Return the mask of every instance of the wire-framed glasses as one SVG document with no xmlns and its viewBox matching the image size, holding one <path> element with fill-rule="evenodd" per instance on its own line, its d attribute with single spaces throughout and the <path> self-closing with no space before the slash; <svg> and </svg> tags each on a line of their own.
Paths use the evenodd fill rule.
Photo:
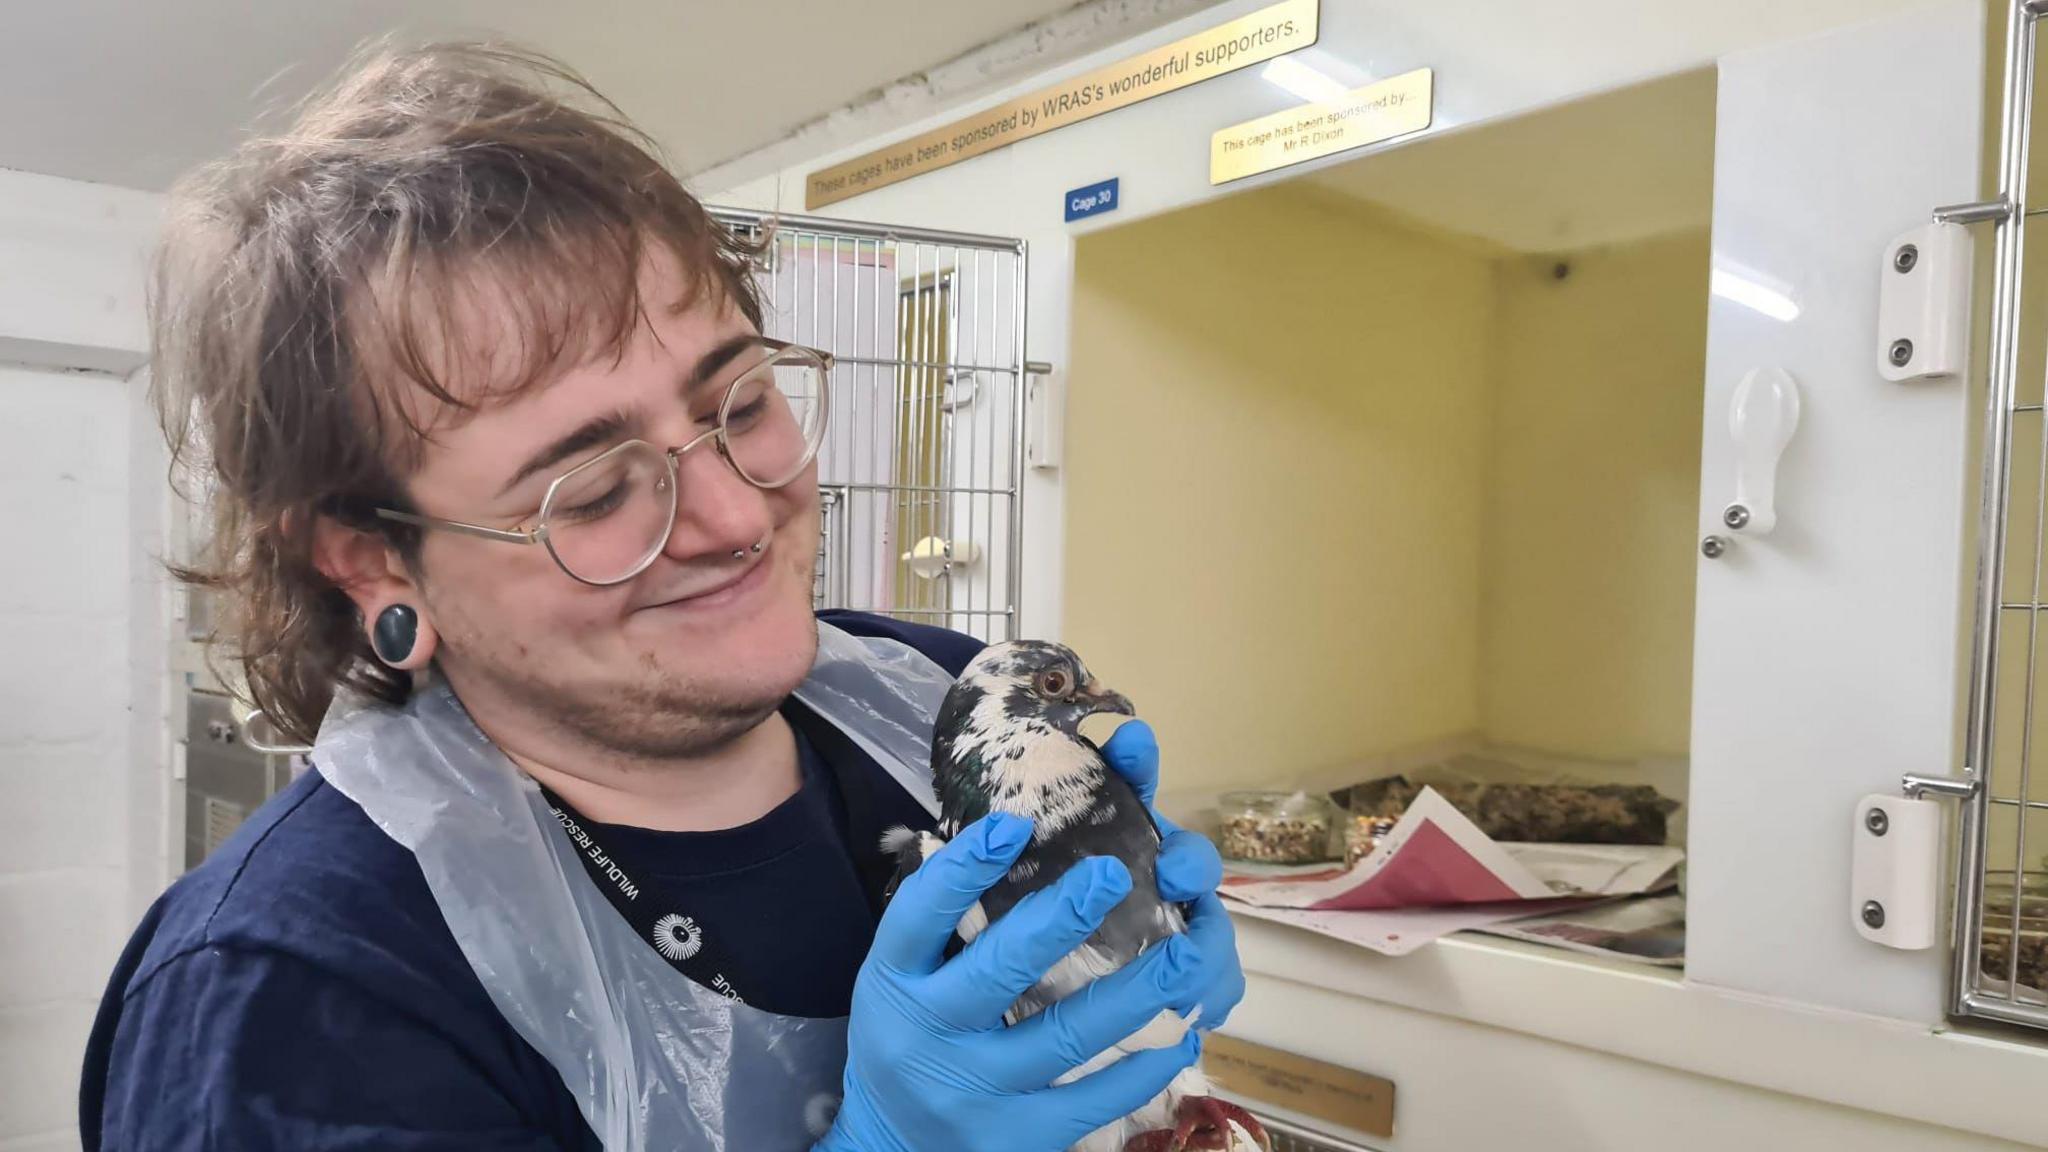
<svg viewBox="0 0 2048 1152">
<path fill-rule="evenodd" d="M 622 583 L 645 571 L 666 544 L 679 506 L 679 460 L 684 454 L 709 441 L 742 479 L 761 489 L 779 489 L 801 477 L 817 454 L 829 414 L 829 379 L 834 357 L 819 350 L 763 337 L 741 356 L 755 360 L 728 385 L 718 410 L 716 426 L 682 445 L 663 448 L 641 440 L 624 441 L 553 479 L 531 524 L 506 529 L 437 518 L 386 508 L 375 509 L 378 518 L 507 542 L 544 546 L 564 573 L 584 584 L 604 586 Z"/>
</svg>

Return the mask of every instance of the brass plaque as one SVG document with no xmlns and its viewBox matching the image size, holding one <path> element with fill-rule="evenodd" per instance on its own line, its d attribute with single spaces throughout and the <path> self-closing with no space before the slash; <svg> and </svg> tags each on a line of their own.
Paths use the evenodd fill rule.
<svg viewBox="0 0 2048 1152">
<path fill-rule="evenodd" d="M 1210 179 L 1215 185 L 1426 129 L 1433 117 L 1433 71 L 1426 67 L 1363 87 L 1331 100 L 1309 104 L 1218 130 L 1211 140 Z"/>
<path fill-rule="evenodd" d="M 1253 13 L 964 118 L 953 123 L 811 174 L 805 183 L 807 212 L 1156 96 L 1235 71 L 1314 44 L 1318 35 L 1319 0 L 1286 0 Z"/>
<path fill-rule="evenodd" d="M 1202 1067 L 1211 1080 L 1226 1092 L 1253 1101 L 1273 1104 L 1372 1136 L 1393 1137 L 1395 1085 L 1393 1081 L 1217 1033 L 1207 1033 L 1203 1038 Z"/>
</svg>

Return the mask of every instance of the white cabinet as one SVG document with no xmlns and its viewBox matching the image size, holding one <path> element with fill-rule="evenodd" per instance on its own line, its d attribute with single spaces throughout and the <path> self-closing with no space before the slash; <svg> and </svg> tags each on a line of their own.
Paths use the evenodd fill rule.
<svg viewBox="0 0 2048 1152">
<path fill-rule="evenodd" d="M 1196 793 L 1324 769 L 1394 717 L 1411 747 L 1464 729 L 1512 731 L 1523 744 L 1588 746 L 1602 696 L 1635 722 L 1606 724 L 1600 756 L 1667 768 L 1687 801 L 1689 957 L 1682 978 L 1464 937 L 1394 961 L 1261 923 L 1240 927 L 1253 989 L 1231 1032 L 1394 1079 L 1400 1092 L 1393 1149 L 1993 1148 L 2048 1143 L 2048 1114 L 2032 1103 L 2048 1050 L 2026 1038 L 1948 1031 L 1944 951 L 1894 952 L 1860 939 L 1846 914 L 1856 800 L 1959 765 L 1971 594 L 1967 539 L 1977 500 L 1975 395 L 1958 380 L 1887 383 L 1874 362 L 1880 260 L 1890 240 L 1943 204 L 1978 199 L 1987 106 L 1986 7 L 1978 3 L 1431 4 L 1326 2 L 1317 50 L 1376 78 L 1434 68 L 1437 115 L 1427 134 L 1214 188 L 1206 182 L 1209 133 L 1297 100 L 1250 68 L 832 206 L 849 219 L 1019 236 L 1029 245 L 1029 356 L 1061 371 L 1067 422 L 1060 468 L 1025 472 L 1021 631 L 1081 640 L 1093 666 L 1183 664 L 1155 697 L 1121 683 L 1160 724 L 1169 786 Z M 1608 685 L 1588 673 L 1590 653 L 1498 589 L 1502 558 L 1603 548 L 1649 558 L 1611 593 L 1646 652 L 1691 655 Z M 1543 405 L 1572 378 L 1631 373 L 1686 339 L 1700 340 L 1685 442 L 1648 451 L 1626 436 L 1650 417 L 1620 392 L 1609 445 L 1639 465 L 1518 458 L 1500 447 L 1544 418 L 1593 429 L 1596 416 Z M 1516 150 L 1431 168 L 1402 156 L 1487 148 L 1488 130 L 1621 89 L 1657 93 L 1659 124 L 1687 124 L 1684 102 L 1706 91 L 1702 138 L 1645 137 L 1636 162 L 1595 170 L 1563 137 L 1503 132 Z M 1502 277 L 1548 271 L 1546 244 L 1572 255 L 1551 262 L 1618 279 L 1610 312 L 1636 307 L 1671 269 L 1698 268 L 1692 326 L 1541 341 L 1553 304 Z M 1777 467 L 1772 531 L 1731 531 L 1721 518 L 1736 489 L 1728 417 L 1733 389 L 1755 369 L 1789 372 L 1802 396 L 1801 420 Z M 1330 222 L 1314 291 L 1247 274 L 1236 298 L 1205 307 L 1184 282 L 1245 265 L 1260 229 L 1301 239 L 1350 171 L 1384 212 L 1347 282 Z M 1089 269 L 1098 252 L 1136 259 L 1132 236 L 1169 234 L 1176 219 L 1213 222 L 1177 233 L 1182 264 L 1155 254 L 1111 300 Z M 801 204 L 804 175 L 882 142 L 870 141 L 712 198 L 770 211 Z M 1364 392 L 1260 377 L 1263 362 L 1309 371 L 1308 344 L 1351 349 Z M 990 97 L 1004 100 L 1256 6 L 1234 2 Z M 1116 453 L 1165 439 L 1215 467 L 1101 481 Z M 1117 176 L 1121 208 L 1071 225 L 1061 219 L 1064 192 Z M 1307 320 L 1228 347 L 1216 329 L 1282 301 Z M 1388 349 L 1349 301 L 1437 340 L 1428 356 Z M 1369 467 L 1330 445 L 1398 409 L 1373 448 L 1401 466 Z M 1091 380 L 1105 341 L 1088 320 L 1109 307 L 1135 352 Z M 1541 387 L 1513 393 L 1501 348 L 1553 356 Z M 1502 466 L 1578 485 L 1554 498 L 1490 482 Z M 1710 152 L 1710 178 L 1690 202 L 1672 167 Z M 1684 591 L 1647 608 L 1622 602 L 1675 570 Z M 1529 326 L 1519 344 L 1498 337 L 1503 307 Z M 1557 657 L 1524 665 L 1495 658 L 1508 645 Z M 1676 487 L 1656 479 L 1658 456 L 1684 461 Z M 1430 580 L 1387 554 L 1428 554 Z M 1717 560 L 1698 551 L 1710 533 L 1734 541 Z M 1411 256 L 1398 282 L 1384 275 L 1396 245 Z M 1321 694 L 1307 716 L 1288 711 L 1302 691 Z M 1245 395 L 1214 386 L 1235 371 Z"/>
</svg>

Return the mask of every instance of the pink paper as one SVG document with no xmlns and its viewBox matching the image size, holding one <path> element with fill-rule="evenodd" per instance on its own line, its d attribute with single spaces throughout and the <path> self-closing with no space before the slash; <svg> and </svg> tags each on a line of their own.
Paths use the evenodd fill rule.
<svg viewBox="0 0 2048 1152">
<path fill-rule="evenodd" d="M 1517 900 L 1501 903 L 1364 911 L 1326 911 L 1265 907 L 1236 903 L 1230 908 L 1233 915 L 1271 921 L 1309 931 L 1388 956 L 1404 956 L 1444 936 L 1461 931 L 1478 929 L 1534 914 L 1585 905 L 1590 902 L 1578 898 L 1533 901 Z"/>
<path fill-rule="evenodd" d="M 1371 854 L 1351 867 L 1277 877 L 1234 876 L 1226 880 L 1221 894 L 1243 904 L 1318 912 L 1351 912 L 1441 908 L 1570 897 L 1623 896 L 1653 891 L 1669 883 L 1684 855 L 1679 848 L 1656 846 L 1502 844 L 1491 839 L 1433 789 L 1425 788 Z"/>
<path fill-rule="evenodd" d="M 1258 906 L 1324 911 L 1369 910 L 1458 905 L 1547 898 L 1559 895 L 1434 791 L 1426 787 L 1372 853 L 1349 869 L 1276 879 L 1231 878 L 1222 889 L 1224 895 Z"/>
<path fill-rule="evenodd" d="M 1399 853 L 1361 883 L 1307 906 L 1318 911 L 1386 909 L 1520 900 L 1522 896 L 1462 848 L 1437 824 L 1429 821 L 1416 828 Z"/>
</svg>

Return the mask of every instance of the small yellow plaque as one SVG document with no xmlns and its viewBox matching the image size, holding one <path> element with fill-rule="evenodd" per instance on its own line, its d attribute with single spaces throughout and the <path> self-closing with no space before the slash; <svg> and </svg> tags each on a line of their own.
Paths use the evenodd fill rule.
<svg viewBox="0 0 2048 1152">
<path fill-rule="evenodd" d="M 806 182 L 806 208 L 811 210 L 941 168 L 1074 123 L 1313 45 L 1318 39 L 1319 0 L 1285 0 L 1195 34 L 972 115 L 909 140 L 902 141 L 810 174 Z"/>
<path fill-rule="evenodd" d="M 1211 184 L 1220 184 L 1422 130 L 1431 124 L 1433 112 L 1433 71 L 1426 67 L 1362 87 L 1335 99 L 1297 107 L 1219 130 L 1212 136 L 1210 166 Z"/>
<path fill-rule="evenodd" d="M 1371 1136 L 1393 1137 L 1395 1083 L 1383 1078 L 1212 1032 L 1203 1037 L 1202 1069 L 1226 1093 L 1254 1101 L 1273 1104 Z"/>
</svg>

